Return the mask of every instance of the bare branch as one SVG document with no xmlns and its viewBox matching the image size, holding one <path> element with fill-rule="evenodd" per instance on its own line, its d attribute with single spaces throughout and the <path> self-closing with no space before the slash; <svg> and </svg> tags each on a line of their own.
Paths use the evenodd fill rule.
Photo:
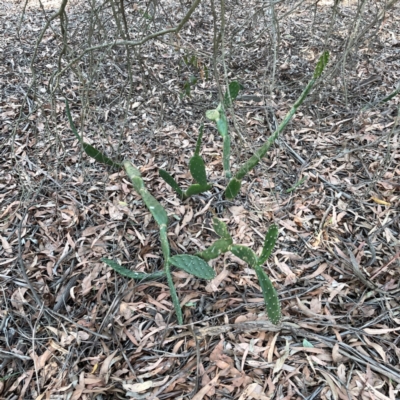
<svg viewBox="0 0 400 400">
<path fill-rule="evenodd" d="M 199 4 L 201 0 L 195 0 L 192 6 L 186 15 L 176 27 L 163 30 L 154 33 L 147 36 L 142 39 L 137 41 L 125 40 L 117 40 L 113 42 L 106 43 L 88 48 L 83 51 L 80 55 L 75 58 L 61 71 L 56 75 L 56 77 L 60 75 L 70 68 L 74 64 L 78 61 L 85 55 L 90 52 L 107 48 L 111 48 L 115 46 L 139 46 L 145 43 L 150 40 L 167 34 L 172 33 L 178 34 L 179 32 L 189 19 Z"/>
</svg>

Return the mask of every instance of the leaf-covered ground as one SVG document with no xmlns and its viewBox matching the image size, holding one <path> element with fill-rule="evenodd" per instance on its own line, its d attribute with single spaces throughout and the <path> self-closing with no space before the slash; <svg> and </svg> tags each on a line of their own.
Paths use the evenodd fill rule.
<svg viewBox="0 0 400 400">
<path fill-rule="evenodd" d="M 400 7 L 392 8 L 377 31 L 368 31 L 354 49 L 345 55 L 350 23 L 357 13 L 354 2 L 345 1 L 339 6 L 340 18 L 331 26 L 332 7 L 328 4 L 281 2 L 276 7 L 279 20 L 279 46 L 275 54 L 258 1 L 227 2 L 226 54 L 213 70 L 213 20 L 208 3 L 202 3 L 178 38 L 172 36 L 146 43 L 133 55 L 130 73 L 124 48 L 108 49 L 83 58 L 76 67 L 63 73 L 52 96 L 49 91 L 60 60 L 59 23 L 55 19 L 39 45 L 35 62 L 36 87 L 31 87 L 33 76 L 30 63 L 38 36 L 59 2 L 29 3 L 21 19 L 23 3 L 1 2 L 0 7 L 0 390 L 0 399 L 241 399 L 398 399 L 400 395 L 400 178 L 399 95 L 383 103 L 375 104 L 400 87 Z M 217 238 L 211 226 L 213 214 L 226 221 L 235 243 L 246 244 L 259 254 L 266 230 L 273 222 L 279 226 L 278 245 L 264 267 L 281 296 L 283 321 L 276 327 L 266 319 L 262 294 L 254 271 L 230 253 L 211 262 L 217 277 L 208 283 L 179 270 L 173 273 L 186 324 L 178 327 L 166 281 L 135 282 L 119 275 L 99 260 L 106 256 L 135 271 L 150 272 L 163 268 L 157 227 L 124 172 L 95 163 L 83 153 L 66 120 L 64 97 L 69 99 L 74 121 L 85 140 L 115 159 L 128 159 L 139 168 L 148 188 L 169 212 L 169 241 L 173 254 L 194 253 L 207 247 Z M 245 178 L 239 197 L 230 203 L 223 198 L 222 142 L 213 124 L 204 119 L 205 111 L 218 105 L 217 79 L 224 86 L 224 62 L 228 81 L 237 80 L 244 86 L 229 117 L 232 140 L 231 168 L 236 169 L 266 140 L 286 114 L 310 78 L 319 56 L 326 47 L 331 53 L 330 68 L 260 165 Z M 160 167 L 170 172 L 183 187 L 191 184 L 188 163 L 193 154 L 201 123 L 206 124 L 202 149 L 213 190 L 182 202 L 157 174 Z M 81 25 L 89 13 L 85 2 L 67 8 L 71 47 L 78 50 L 87 33 Z M 180 2 L 163 3 L 164 12 L 177 23 L 183 15 Z M 127 13 L 134 19 L 148 15 L 140 4 L 126 2 Z M 152 21 L 154 32 L 169 25 L 168 18 Z M 375 14 L 374 4 L 369 3 L 363 27 Z"/>
</svg>

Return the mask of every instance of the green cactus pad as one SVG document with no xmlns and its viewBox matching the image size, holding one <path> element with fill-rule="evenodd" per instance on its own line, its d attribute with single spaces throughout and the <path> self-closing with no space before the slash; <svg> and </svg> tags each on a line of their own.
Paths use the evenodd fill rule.
<svg viewBox="0 0 400 400">
<path fill-rule="evenodd" d="M 226 116 L 224 110 L 221 109 L 219 112 L 220 116 L 221 117 L 217 120 L 216 121 L 217 129 L 221 136 L 224 138 L 228 135 L 228 126 Z"/>
<path fill-rule="evenodd" d="M 114 162 L 97 149 L 82 140 L 81 136 L 79 135 L 71 116 L 69 105 L 67 98 L 65 98 L 66 110 L 67 117 L 72 131 L 82 145 L 83 148 L 87 155 L 93 158 L 98 162 L 106 164 L 113 167 L 122 167 L 119 163 Z"/>
<path fill-rule="evenodd" d="M 255 267 L 257 263 L 257 257 L 255 253 L 249 248 L 245 246 L 239 245 L 232 245 L 229 249 L 233 254 L 250 265 L 251 267 Z"/>
<path fill-rule="evenodd" d="M 166 226 L 168 223 L 168 218 L 167 214 L 165 210 L 157 200 L 151 195 L 149 191 L 145 188 L 144 183 L 139 170 L 135 167 L 128 161 L 124 161 L 123 166 L 128 176 L 131 180 L 135 189 L 142 198 L 145 204 L 149 210 L 155 220 L 160 227 L 163 225 Z"/>
<path fill-rule="evenodd" d="M 223 139 L 223 168 L 225 173 L 225 177 L 229 179 L 233 176 L 232 175 L 230 171 L 230 139 L 229 135 L 225 135 Z"/>
<path fill-rule="evenodd" d="M 148 189 L 142 189 L 140 193 L 147 207 L 155 220 L 159 226 L 163 226 L 162 225 L 166 226 L 168 223 L 168 218 L 167 214 L 165 210 L 161 205 L 147 190 Z"/>
<path fill-rule="evenodd" d="M 178 296 L 174 285 L 170 269 L 169 263 L 167 262 L 166 262 L 165 266 L 166 278 L 167 276 L 167 281 L 170 291 L 171 298 L 173 303 L 178 322 L 178 324 L 182 325 L 183 323 L 183 317 Z"/>
<path fill-rule="evenodd" d="M 237 196 L 240 191 L 241 185 L 241 181 L 234 177 L 230 180 L 228 185 L 225 191 L 225 197 L 228 199 L 233 199 Z"/>
<path fill-rule="evenodd" d="M 106 164 L 113 167 L 120 167 L 121 165 L 113 161 L 97 149 L 90 145 L 85 142 L 82 142 L 82 144 L 83 148 L 87 155 L 88 155 L 94 159 L 98 162 Z"/>
<path fill-rule="evenodd" d="M 162 179 L 179 195 L 182 200 L 185 196 L 184 192 L 183 192 L 179 186 L 179 185 L 171 175 L 166 171 L 162 169 L 159 169 L 159 174 Z"/>
<path fill-rule="evenodd" d="M 135 167 L 128 161 L 123 162 L 123 166 L 130 180 L 131 180 L 135 190 L 140 194 L 140 189 L 141 191 L 144 187 L 145 188 L 143 180 L 140 171 Z"/>
<path fill-rule="evenodd" d="M 232 104 L 231 101 L 233 102 L 237 97 L 239 93 L 239 92 L 242 88 L 242 86 L 236 81 L 234 81 L 229 84 L 229 89 L 228 87 L 229 93 L 226 91 L 224 98 L 224 104 L 227 108 L 228 107 Z M 230 98 L 229 100 L 229 95 L 230 94 Z"/>
<path fill-rule="evenodd" d="M 212 185 L 205 185 L 205 186 L 198 184 L 194 184 L 190 186 L 189 187 L 186 191 L 185 194 L 186 198 L 187 197 L 205 192 L 211 189 L 212 187 Z"/>
<path fill-rule="evenodd" d="M 164 259 L 167 264 L 170 256 L 170 249 L 168 239 L 167 231 L 167 227 L 166 225 L 162 225 L 159 230 L 160 234 L 160 238 L 161 246 L 163 254 Z"/>
<path fill-rule="evenodd" d="M 202 186 L 206 186 L 207 184 L 207 178 L 206 173 L 205 164 L 201 156 L 197 155 L 195 155 L 190 159 L 189 166 L 189 167 L 191 174 L 197 183 Z"/>
<path fill-rule="evenodd" d="M 153 273 L 149 274 L 136 272 L 128 269 L 122 266 L 116 262 L 112 260 L 105 258 L 103 258 L 100 260 L 109 266 L 121 275 L 134 279 L 143 280 L 155 280 L 157 279 L 165 276 L 165 272 L 164 271 L 160 271 Z"/>
<path fill-rule="evenodd" d="M 204 130 L 204 125 L 202 124 L 201 123 L 199 135 L 196 144 L 195 155 L 199 155 L 200 154 L 200 150 L 202 138 Z"/>
<path fill-rule="evenodd" d="M 181 254 L 182 255 L 177 255 L 170 257 L 169 262 L 173 265 L 199 278 L 209 280 L 215 278 L 215 273 L 213 269 L 201 258 L 193 255 Z"/>
<path fill-rule="evenodd" d="M 329 54 L 326 50 L 322 55 L 319 60 L 312 78 L 286 115 L 283 120 L 269 138 L 239 169 L 236 173 L 234 178 L 229 183 L 225 193 L 226 198 L 233 199 L 239 192 L 241 179 L 253 169 L 261 160 L 269 149 L 291 120 L 298 109 L 304 101 L 314 85 L 317 79 L 322 73 L 329 59 Z"/>
<path fill-rule="evenodd" d="M 218 257 L 222 254 L 228 251 L 232 243 L 232 238 L 227 239 L 223 238 L 221 238 L 212 244 L 211 246 L 204 250 L 200 252 L 196 253 L 196 255 L 206 261 L 209 261 Z"/>
<path fill-rule="evenodd" d="M 278 235 L 278 227 L 275 225 L 271 225 L 265 237 L 264 243 L 263 247 L 262 252 L 259 258 L 258 263 L 260 265 L 264 264 L 271 254 L 276 242 Z"/>
<path fill-rule="evenodd" d="M 263 294 L 267 312 L 267 314 L 271 322 L 276 325 L 280 323 L 281 317 L 281 309 L 279 300 L 278 295 L 271 281 L 267 275 L 264 271 L 260 266 L 256 266 L 255 270 L 258 277 Z"/>
<path fill-rule="evenodd" d="M 320 77 L 327 64 L 329 60 L 329 53 L 328 51 L 324 51 L 322 55 L 320 57 L 314 72 L 313 78 L 316 79 Z"/>
<path fill-rule="evenodd" d="M 218 109 L 213 109 L 215 110 L 210 110 L 206 111 L 206 118 L 212 121 L 217 121 L 220 117 L 220 115 Z"/>
<path fill-rule="evenodd" d="M 224 239 L 228 241 L 230 240 L 232 241 L 231 235 L 229 233 L 226 223 L 219 219 L 215 217 L 213 219 L 213 228 L 217 235 Z"/>
</svg>

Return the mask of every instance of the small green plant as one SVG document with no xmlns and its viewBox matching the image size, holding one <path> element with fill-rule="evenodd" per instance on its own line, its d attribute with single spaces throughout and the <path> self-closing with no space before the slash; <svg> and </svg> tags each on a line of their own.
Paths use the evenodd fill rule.
<svg viewBox="0 0 400 400">
<path fill-rule="evenodd" d="M 69 121 L 71 129 L 78 140 L 81 144 L 83 149 L 89 156 L 93 158 L 100 163 L 104 163 L 110 166 L 115 167 L 122 167 L 119 163 L 113 161 L 107 157 L 101 152 L 89 144 L 83 141 L 82 137 L 78 133 L 76 128 L 73 122 L 69 107 L 69 104 L 67 98 L 65 98 L 66 109 L 67 117 Z"/>
<path fill-rule="evenodd" d="M 259 257 L 255 254 L 253 250 L 245 246 L 241 245 L 233 244 L 233 240 L 228 231 L 226 224 L 217 218 L 213 218 L 213 228 L 220 238 L 209 247 L 203 251 L 196 253 L 197 256 L 202 258 L 206 261 L 213 259 L 224 253 L 229 251 L 250 265 L 255 271 L 261 286 L 268 317 L 273 324 L 279 324 L 281 317 L 281 311 L 279 299 L 271 281 L 263 269 L 262 266 L 267 260 L 271 254 L 276 242 L 278 235 L 278 229 L 275 225 L 271 225 L 265 237 L 262 251 Z"/>
<path fill-rule="evenodd" d="M 134 279 L 143 280 L 151 280 L 166 276 L 171 295 L 172 300 L 179 324 L 183 324 L 183 317 L 179 301 L 173 281 L 171 273 L 171 265 L 179 268 L 199 278 L 206 279 L 210 279 L 214 278 L 215 274 L 214 270 L 201 258 L 195 255 L 191 255 L 185 254 L 170 256 L 170 249 L 167 234 L 168 217 L 166 211 L 162 206 L 150 193 L 145 186 L 139 170 L 128 161 L 124 161 L 122 164 L 136 191 L 140 195 L 159 227 L 161 247 L 164 258 L 164 266 L 163 270 L 150 274 L 136 272 L 125 268 L 116 262 L 105 257 L 101 260 L 121 275 Z M 85 143 L 79 135 L 73 122 L 70 112 L 67 99 L 65 99 L 67 116 L 72 130 L 82 145 L 86 153 L 97 161 L 114 167 L 122 165 L 112 161 L 101 152 L 92 146 Z M 205 169 L 203 161 L 204 172 L 196 170 L 198 163 L 194 162 L 195 168 L 194 176 L 200 181 L 204 183 L 205 177 Z"/>
<path fill-rule="evenodd" d="M 233 240 L 231 236 L 228 231 L 228 229 L 225 223 L 214 217 L 213 220 L 213 226 L 214 230 L 220 238 L 210 246 L 210 247 L 203 251 L 196 253 L 196 255 L 200 257 L 206 261 L 209 261 L 216 258 L 220 255 L 228 251 L 229 251 L 229 247 L 233 244 Z"/>
<path fill-rule="evenodd" d="M 198 80 L 197 77 L 196 77 L 192 75 L 187 81 L 186 80 L 183 87 L 184 91 L 180 94 L 181 99 L 186 96 L 191 97 L 191 88 L 196 84 Z"/>
<path fill-rule="evenodd" d="M 251 267 L 255 269 L 263 294 L 268 316 L 270 320 L 273 324 L 279 324 L 281 317 L 281 309 L 279 299 L 276 291 L 271 281 L 268 276 L 262 268 L 262 266 L 271 254 L 276 242 L 278 234 L 278 228 L 273 224 L 269 229 L 265 237 L 263 248 L 259 258 L 251 249 L 241 245 L 235 245 L 231 246 L 230 251 L 239 258 L 248 263 Z"/>
<path fill-rule="evenodd" d="M 214 279 L 215 273 L 207 262 L 229 251 L 250 265 L 255 271 L 260 283 L 263 294 L 268 316 L 272 323 L 278 324 L 281 318 L 281 310 L 278 296 L 271 281 L 262 267 L 270 255 L 277 240 L 278 230 L 276 226 L 272 225 L 266 234 L 261 255 L 257 256 L 250 248 L 242 245 L 234 244 L 225 223 L 214 217 L 213 222 L 213 228 L 220 238 L 208 248 L 193 255 L 186 254 L 170 255 L 170 249 L 167 235 L 168 217 L 164 208 L 150 193 L 145 186 L 139 170 L 126 160 L 121 164 L 110 159 L 97 149 L 83 141 L 82 137 L 78 133 L 72 119 L 67 99 L 65 99 L 67 115 L 73 132 L 81 144 L 84 151 L 91 157 L 98 161 L 113 167 L 123 167 L 131 181 L 136 191 L 142 198 L 159 227 L 160 242 L 164 260 L 164 266 L 162 270 L 149 274 L 132 271 L 107 258 L 101 260 L 120 274 L 133 279 L 145 280 L 166 277 L 169 287 L 172 300 L 179 324 L 183 324 L 183 317 L 178 297 L 173 282 L 170 266 L 174 266 L 202 279 Z M 225 198 L 232 199 L 239 193 L 242 178 L 257 165 L 281 132 L 282 132 L 306 97 L 317 80 L 321 75 L 329 59 L 329 52 L 324 52 L 318 62 L 311 80 L 277 129 L 271 136 L 237 172 L 232 179 L 229 166 L 230 150 L 230 141 L 225 111 L 225 107 L 229 107 L 236 98 L 240 90 L 240 86 L 236 81 L 230 84 L 222 102 L 216 109 L 207 111 L 206 115 L 208 119 L 215 121 L 217 128 L 223 139 L 223 165 L 226 177 L 231 178 L 225 192 Z M 204 161 L 200 155 L 200 150 L 203 133 L 203 126 L 201 126 L 194 154 L 189 163 L 189 170 L 196 183 L 191 185 L 186 191 L 182 190 L 173 177 L 161 168 L 158 173 L 176 192 L 183 200 L 195 194 L 201 193 L 211 189 L 212 185 L 207 182 L 206 170 Z M 289 190 L 293 190 L 304 181 L 301 181 Z"/>
<path fill-rule="evenodd" d="M 230 137 L 228 133 L 228 125 L 226 117 L 225 108 L 230 106 L 235 99 L 236 99 L 241 88 L 241 85 L 237 81 L 231 82 L 225 94 L 223 103 L 219 103 L 218 107 L 213 110 L 208 110 L 206 113 L 206 117 L 210 120 L 216 122 L 217 129 L 223 140 L 223 166 L 225 177 L 229 179 L 231 178 L 230 165 Z"/>
<path fill-rule="evenodd" d="M 145 11 L 139 10 L 139 12 L 143 17 L 144 18 L 150 21 L 154 20 L 153 19 L 153 18 L 150 14 Z"/>
<path fill-rule="evenodd" d="M 207 65 L 203 65 L 201 61 L 196 55 L 192 54 L 193 55 L 183 55 L 182 59 L 183 63 L 192 73 L 190 77 L 184 83 L 183 87 L 183 91 L 180 95 L 181 100 L 186 96 L 191 97 L 191 89 L 197 84 L 199 77 L 203 80 L 209 80 L 209 75 Z"/>
<path fill-rule="evenodd" d="M 179 324 L 183 324 L 183 317 L 179 301 L 173 281 L 171 273 L 171 266 L 174 266 L 202 279 L 212 279 L 216 276 L 214 270 L 202 259 L 195 255 L 183 254 L 171 256 L 167 233 L 168 217 L 166 211 L 162 206 L 150 193 L 145 186 L 139 170 L 128 161 L 124 161 L 122 164 L 137 193 L 142 197 L 143 201 L 155 220 L 159 227 L 161 247 L 164 259 L 164 266 L 163 270 L 152 274 L 144 274 L 128 270 L 111 260 L 105 258 L 101 259 L 108 265 L 122 275 L 135 279 L 155 279 L 165 275 L 169 286 L 171 297 L 175 310 Z"/>
<path fill-rule="evenodd" d="M 162 169 L 159 169 L 159 174 L 162 179 L 170 186 L 171 186 L 180 197 L 183 201 L 184 200 L 196 194 L 199 194 L 207 191 L 211 189 L 212 185 L 207 182 L 206 170 L 204 161 L 200 155 L 200 150 L 203 133 L 203 124 L 200 128 L 200 133 L 196 144 L 196 148 L 195 153 L 189 162 L 189 169 L 192 176 L 197 183 L 192 185 L 185 191 L 181 189 L 179 185 L 171 175 L 166 171 Z"/>
<path fill-rule="evenodd" d="M 329 52 L 325 51 L 321 56 L 317 64 L 312 78 L 308 84 L 277 129 L 270 137 L 254 154 L 236 173 L 234 177 L 230 181 L 225 191 L 225 198 L 232 199 L 239 193 L 241 186 L 241 181 L 245 175 L 249 173 L 261 160 L 278 137 L 288 124 L 299 107 L 304 101 L 317 80 L 321 75 L 329 59 Z"/>
<path fill-rule="evenodd" d="M 290 193 L 295 190 L 300 186 L 306 181 L 307 181 L 308 178 L 307 177 L 303 177 L 302 179 L 297 182 L 296 183 L 295 185 L 290 188 L 286 190 L 286 193 Z"/>
</svg>

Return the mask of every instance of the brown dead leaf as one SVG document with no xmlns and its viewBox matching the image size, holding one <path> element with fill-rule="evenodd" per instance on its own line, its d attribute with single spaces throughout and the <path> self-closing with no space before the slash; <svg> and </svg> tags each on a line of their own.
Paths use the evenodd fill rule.
<svg viewBox="0 0 400 400">
<path fill-rule="evenodd" d="M 274 259 L 275 263 L 286 276 L 285 281 L 285 286 L 291 285 L 296 283 L 297 282 L 297 278 L 288 265 L 284 262 L 280 262 L 277 257 L 278 256 L 274 256 Z"/>
<path fill-rule="evenodd" d="M 310 309 L 313 313 L 317 314 L 320 314 L 322 309 L 322 305 L 321 300 L 320 298 L 315 297 L 311 300 L 310 305 Z"/>
<path fill-rule="evenodd" d="M 400 330 L 400 327 L 396 328 L 392 328 L 380 329 L 364 328 L 363 331 L 368 334 L 373 335 L 381 335 Z"/>
<path fill-rule="evenodd" d="M 8 242 L 6 238 L 0 235 L 0 238 L 4 251 L 9 254 L 12 254 L 12 248 L 10 244 Z"/>
<path fill-rule="evenodd" d="M 282 368 L 286 360 L 289 356 L 289 343 L 287 339 L 285 348 L 284 353 L 276 362 L 273 370 L 273 374 L 275 374 L 279 372 Z"/>
<path fill-rule="evenodd" d="M 333 323 L 336 318 L 340 318 L 340 316 L 335 317 L 326 315 L 317 314 L 308 309 L 306 305 L 302 303 L 300 299 L 297 296 L 296 298 L 298 307 L 303 313 L 309 317 L 325 318 L 332 321 Z"/>
<path fill-rule="evenodd" d="M 81 234 L 82 237 L 87 237 L 96 234 L 97 230 L 98 230 L 104 227 L 106 225 L 99 225 L 97 226 L 91 226 L 85 229 Z"/>
<path fill-rule="evenodd" d="M 219 286 L 229 275 L 229 270 L 225 269 L 223 269 L 216 277 L 209 282 L 205 289 L 207 292 L 212 293 L 217 291 Z"/>
<path fill-rule="evenodd" d="M 219 378 L 219 374 L 217 373 L 216 375 L 209 383 L 202 387 L 196 395 L 192 397 L 192 400 L 201 400 L 216 386 Z"/>
<path fill-rule="evenodd" d="M 51 349 L 46 349 L 42 355 L 38 356 L 35 352 L 31 350 L 29 353 L 30 357 L 32 358 L 34 362 L 35 368 L 37 371 L 41 370 L 46 364 L 49 359 L 52 355 L 52 353 Z"/>
<path fill-rule="evenodd" d="M 124 389 L 133 393 L 142 393 L 153 387 L 153 381 L 149 380 L 150 381 L 140 382 L 142 383 L 131 384 L 123 383 L 122 385 Z"/>
<path fill-rule="evenodd" d="M 332 351 L 332 358 L 335 363 L 343 363 L 346 359 L 339 353 L 339 344 L 337 343 L 333 346 Z M 344 368 L 343 364 L 341 364 L 343 366 Z"/>
<path fill-rule="evenodd" d="M 117 350 L 116 350 L 105 359 L 102 364 L 99 374 L 102 378 L 104 383 L 107 384 L 110 376 L 110 367 L 116 362 L 122 358 L 122 356 L 115 357 L 115 354 L 119 351 Z"/>
<path fill-rule="evenodd" d="M 75 386 L 74 391 L 72 395 L 71 400 L 79 400 L 81 397 L 85 388 L 84 380 L 85 378 L 85 373 L 82 371 L 79 377 L 79 381 L 77 385 Z"/>
<path fill-rule="evenodd" d="M 260 400 L 269 400 L 269 396 L 268 398 L 264 393 L 262 386 L 257 383 L 252 383 L 246 387 L 243 392 L 239 398 L 239 400 L 245 400 L 249 399 Z"/>
<path fill-rule="evenodd" d="M 385 364 L 387 362 L 387 358 L 386 353 L 382 347 L 378 344 L 371 341 L 369 339 L 367 336 L 363 336 L 364 339 L 368 346 L 369 346 L 375 349 L 378 354 L 379 354 Z"/>
<path fill-rule="evenodd" d="M 25 293 L 29 290 L 26 288 L 17 288 L 13 294 L 11 296 L 11 302 L 12 306 L 20 312 L 23 316 L 25 315 L 25 311 L 22 305 L 28 302 L 24 299 Z"/>
</svg>

